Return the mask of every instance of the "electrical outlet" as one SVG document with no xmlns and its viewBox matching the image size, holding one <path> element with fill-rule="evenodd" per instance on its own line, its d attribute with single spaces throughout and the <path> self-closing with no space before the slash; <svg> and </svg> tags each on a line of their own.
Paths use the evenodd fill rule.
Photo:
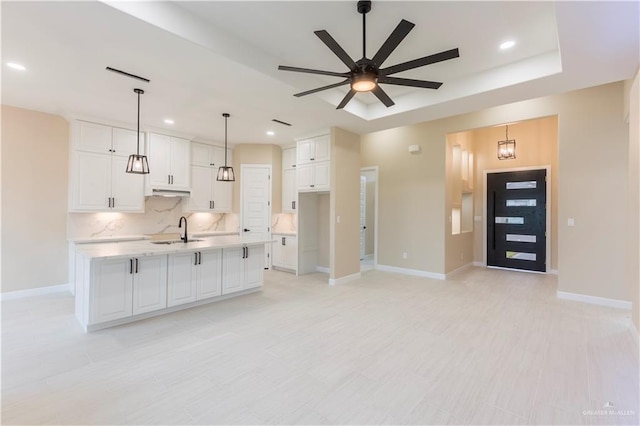
<svg viewBox="0 0 640 426">
<path fill-rule="evenodd" d="M 402 255 L 403 259 L 407 259 L 407 252 L 403 252 Z"/>
</svg>

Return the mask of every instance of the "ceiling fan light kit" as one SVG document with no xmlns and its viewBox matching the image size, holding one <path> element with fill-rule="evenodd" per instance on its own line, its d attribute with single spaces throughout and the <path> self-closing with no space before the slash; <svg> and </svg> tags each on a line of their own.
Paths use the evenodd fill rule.
<svg viewBox="0 0 640 426">
<path fill-rule="evenodd" d="M 438 82 L 410 79 L 390 76 L 397 73 L 452 59 L 459 57 L 459 52 L 457 48 L 391 66 L 386 68 L 381 68 L 382 65 L 413 28 L 415 24 L 403 19 L 396 27 L 371 60 L 366 57 L 366 15 L 371 9 L 371 1 L 357 1 L 357 12 L 362 14 L 363 50 L 362 60 L 354 61 L 326 30 L 314 31 L 317 37 L 350 69 L 346 72 L 336 72 L 279 65 L 279 70 L 322 75 L 344 78 L 341 82 L 294 94 L 294 96 L 299 97 L 349 84 L 350 90 L 339 104 L 336 109 L 343 109 L 357 92 L 372 92 L 387 108 L 395 104 L 380 86 L 381 83 L 395 85 L 421 88 L 438 89 L 443 83 Z"/>
</svg>

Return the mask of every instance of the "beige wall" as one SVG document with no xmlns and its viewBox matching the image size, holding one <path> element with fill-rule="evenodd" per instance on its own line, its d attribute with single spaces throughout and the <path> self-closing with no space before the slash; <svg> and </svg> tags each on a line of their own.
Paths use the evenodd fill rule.
<svg viewBox="0 0 640 426">
<path fill-rule="evenodd" d="M 330 279 L 336 279 L 355 274 L 360 272 L 360 231 L 360 136 L 339 128 L 331 128 L 331 166 L 330 217 Z M 340 223 L 337 223 L 339 217 Z"/>
<path fill-rule="evenodd" d="M 640 215 L 640 71 L 627 89 L 628 101 L 629 141 L 628 159 L 629 163 L 628 188 L 628 208 L 629 226 L 627 252 L 627 279 L 629 292 L 632 303 L 632 319 L 637 331 L 640 329 Z"/>
<path fill-rule="evenodd" d="M 272 177 L 271 181 L 272 189 L 272 213 L 281 213 L 282 203 L 282 155 L 280 146 L 266 144 L 240 144 L 234 146 L 233 153 L 233 165 L 236 176 L 236 180 L 233 190 L 233 212 L 240 213 L 240 198 L 241 164 L 268 164 L 272 165 Z"/>
<path fill-rule="evenodd" d="M 622 120 L 623 94 L 622 83 L 614 83 L 573 92 L 529 100 L 487 109 L 478 112 L 362 135 L 362 166 L 379 166 L 379 247 L 378 260 L 380 264 L 439 273 L 445 273 L 445 236 L 448 218 L 445 202 L 445 151 L 447 134 L 542 117 L 558 116 L 558 249 L 559 291 L 624 300 L 631 300 L 626 280 L 626 238 L 628 230 L 626 217 L 628 153 L 628 128 Z M 421 145 L 422 151 L 417 155 L 408 154 L 407 149 L 410 144 Z M 570 217 L 575 219 L 575 226 L 570 228 L 565 225 Z M 402 251 L 408 251 L 408 259 L 402 260 Z"/>
<path fill-rule="evenodd" d="M 2 105 L 2 164 L 1 177 L 2 189 L 2 293 L 67 283 L 67 245 L 66 236 L 69 126 L 63 117 Z"/>
<path fill-rule="evenodd" d="M 497 155 L 497 141 L 505 139 L 505 126 L 499 126 L 480 129 L 469 132 L 474 142 L 476 166 L 474 193 L 474 199 L 475 215 L 484 217 L 486 210 L 484 203 L 484 170 L 492 170 L 551 165 L 550 180 L 552 193 L 547 195 L 550 201 L 551 225 L 549 238 L 551 245 L 551 269 L 558 270 L 558 131 L 558 120 L 556 116 L 552 116 L 509 124 L 509 139 L 516 139 L 516 159 L 508 160 L 498 160 Z M 485 244 L 483 234 L 482 223 L 475 223 L 474 236 L 474 260 L 482 263 Z"/>
<path fill-rule="evenodd" d="M 361 152 L 362 167 L 378 166 L 378 264 L 431 272 L 444 272 L 444 239 L 445 155 L 446 127 L 437 122 L 429 122 L 371 133 L 362 135 Z M 407 151 L 410 145 L 420 145 L 421 153 L 411 154 Z M 407 252 L 407 259 L 403 259 L 402 252 Z"/>
</svg>

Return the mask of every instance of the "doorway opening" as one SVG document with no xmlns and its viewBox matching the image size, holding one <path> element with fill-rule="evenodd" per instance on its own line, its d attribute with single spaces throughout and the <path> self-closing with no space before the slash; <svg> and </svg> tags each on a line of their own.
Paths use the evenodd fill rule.
<svg viewBox="0 0 640 426">
<path fill-rule="evenodd" d="M 378 219 L 378 166 L 362 168 L 360 179 L 361 183 L 360 200 L 360 253 L 361 271 L 373 270 L 377 264 L 377 241 Z"/>
</svg>

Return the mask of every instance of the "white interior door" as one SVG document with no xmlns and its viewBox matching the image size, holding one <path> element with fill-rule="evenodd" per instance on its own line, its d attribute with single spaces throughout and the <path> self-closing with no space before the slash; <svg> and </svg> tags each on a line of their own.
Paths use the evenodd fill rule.
<svg viewBox="0 0 640 426">
<path fill-rule="evenodd" d="M 271 165 L 243 165 L 241 167 L 241 229 L 244 235 L 256 235 L 270 236 L 271 211 Z M 269 267 L 269 249 L 265 254 L 265 267 Z"/>
<path fill-rule="evenodd" d="M 366 236 L 366 176 L 360 176 L 361 183 L 360 196 L 360 258 L 361 260 L 365 258 Z"/>
</svg>

